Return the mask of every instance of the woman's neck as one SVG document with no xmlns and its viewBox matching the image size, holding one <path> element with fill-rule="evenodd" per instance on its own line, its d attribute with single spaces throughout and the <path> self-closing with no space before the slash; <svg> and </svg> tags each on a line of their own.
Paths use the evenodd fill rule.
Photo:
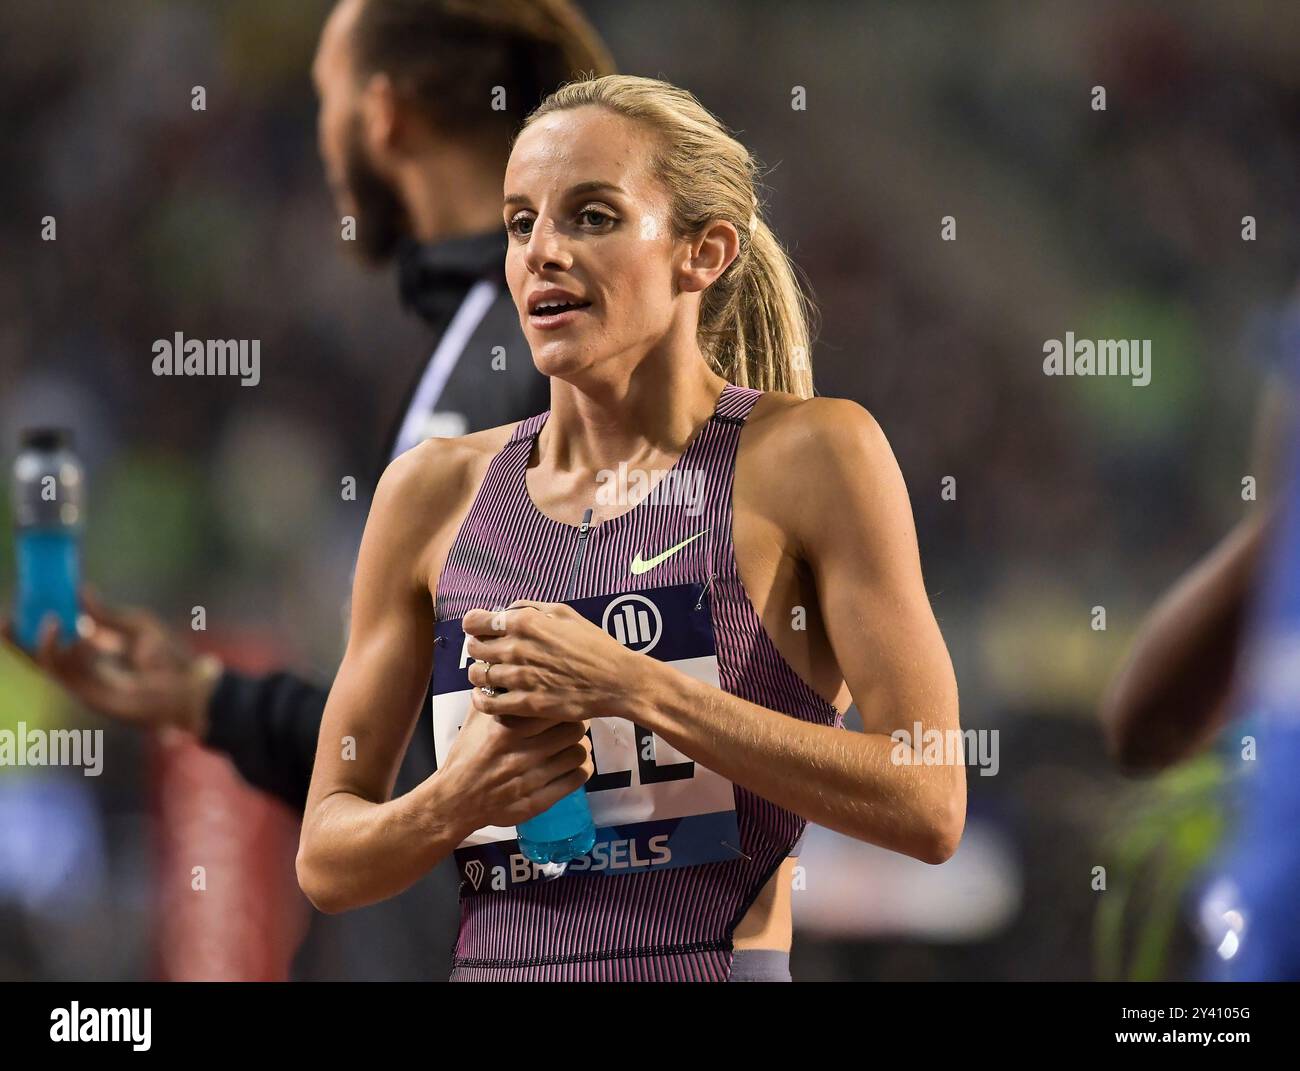
<svg viewBox="0 0 1300 1071">
<path fill-rule="evenodd" d="M 538 440 L 538 467 L 561 472 L 595 472 L 616 467 L 621 462 L 634 467 L 678 458 L 713 412 L 727 380 L 713 371 L 697 347 L 692 355 L 677 359 L 648 355 L 621 377 L 575 381 L 551 379 L 551 411 Z"/>
</svg>

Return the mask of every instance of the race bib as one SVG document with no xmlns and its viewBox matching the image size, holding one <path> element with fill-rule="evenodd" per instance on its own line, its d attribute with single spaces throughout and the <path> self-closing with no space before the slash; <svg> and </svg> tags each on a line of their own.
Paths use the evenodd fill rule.
<svg viewBox="0 0 1300 1071">
<path fill-rule="evenodd" d="M 624 874 L 731 860 L 741 855 L 733 783 L 689 758 L 657 736 L 623 717 L 593 718 L 590 733 L 595 771 L 585 786 L 597 831 L 595 846 L 587 856 L 569 863 L 568 873 Z M 567 603 L 626 647 L 675 666 L 683 673 L 718 687 L 719 677 L 709 602 L 699 599 L 699 586 L 690 584 L 573 600 Z M 471 706 L 468 668 L 473 662 L 459 618 L 437 623 L 433 682 L 432 715 L 437 763 L 442 765 Z M 520 853 L 515 827 L 486 826 L 472 833 L 454 852 L 465 895 L 504 890 L 542 877 L 542 869 Z"/>
</svg>

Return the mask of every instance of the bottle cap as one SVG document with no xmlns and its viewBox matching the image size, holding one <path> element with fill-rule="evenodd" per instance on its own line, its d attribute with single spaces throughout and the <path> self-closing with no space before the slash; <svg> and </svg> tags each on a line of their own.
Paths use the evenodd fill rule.
<svg viewBox="0 0 1300 1071">
<path fill-rule="evenodd" d="M 24 428 L 20 433 L 20 448 L 30 448 L 46 450 L 53 450 L 66 447 L 71 447 L 73 443 L 73 432 L 69 428 L 49 427 Z"/>
</svg>

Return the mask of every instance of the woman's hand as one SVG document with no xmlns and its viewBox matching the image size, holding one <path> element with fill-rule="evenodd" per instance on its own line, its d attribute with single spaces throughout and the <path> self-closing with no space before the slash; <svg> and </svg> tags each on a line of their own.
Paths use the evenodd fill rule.
<svg viewBox="0 0 1300 1071">
<path fill-rule="evenodd" d="M 641 676 L 658 663 L 630 650 L 565 604 L 517 600 L 504 610 L 471 610 L 464 615 L 463 628 L 470 637 L 466 653 L 480 660 L 469 668 L 473 705 L 484 713 L 571 722 L 622 715 Z M 482 692 L 485 685 L 502 692 L 495 696 Z"/>
<path fill-rule="evenodd" d="M 550 722 L 532 718 L 490 717 L 471 707 L 438 775 L 444 778 L 459 819 L 466 821 L 472 831 L 488 825 L 510 827 L 536 816 L 585 783 L 594 772 L 590 740 L 585 736 L 587 725 L 583 722 Z"/>
</svg>

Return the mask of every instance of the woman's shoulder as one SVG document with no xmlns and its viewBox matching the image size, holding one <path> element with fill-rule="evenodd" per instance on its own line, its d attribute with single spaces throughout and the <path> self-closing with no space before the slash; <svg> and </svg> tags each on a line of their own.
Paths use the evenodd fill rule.
<svg viewBox="0 0 1300 1071">
<path fill-rule="evenodd" d="M 376 488 L 374 499 L 375 509 L 391 503 L 404 513 L 427 517 L 442 515 L 454 509 L 459 499 L 473 494 L 492 460 L 506 445 L 521 421 L 454 437 L 435 437 L 426 439 L 392 460 L 385 469 Z"/>
<path fill-rule="evenodd" d="M 873 531 L 888 523 L 907 498 L 896 460 L 879 424 L 866 408 L 853 400 L 820 396 L 807 399 L 778 392 L 766 392 L 751 412 L 736 465 L 736 498 L 742 505 L 792 533 L 800 545 L 809 546 L 820 540 L 828 518 L 836 518 L 860 531 Z"/>
<path fill-rule="evenodd" d="M 859 467 L 892 455 L 883 431 L 871 413 L 859 403 L 850 399 L 824 396 L 805 398 L 782 392 L 765 391 L 754 406 L 746 423 L 753 428 L 747 448 L 765 462 L 797 462 L 801 468 L 806 465 L 821 468 L 844 465 Z"/>
</svg>

